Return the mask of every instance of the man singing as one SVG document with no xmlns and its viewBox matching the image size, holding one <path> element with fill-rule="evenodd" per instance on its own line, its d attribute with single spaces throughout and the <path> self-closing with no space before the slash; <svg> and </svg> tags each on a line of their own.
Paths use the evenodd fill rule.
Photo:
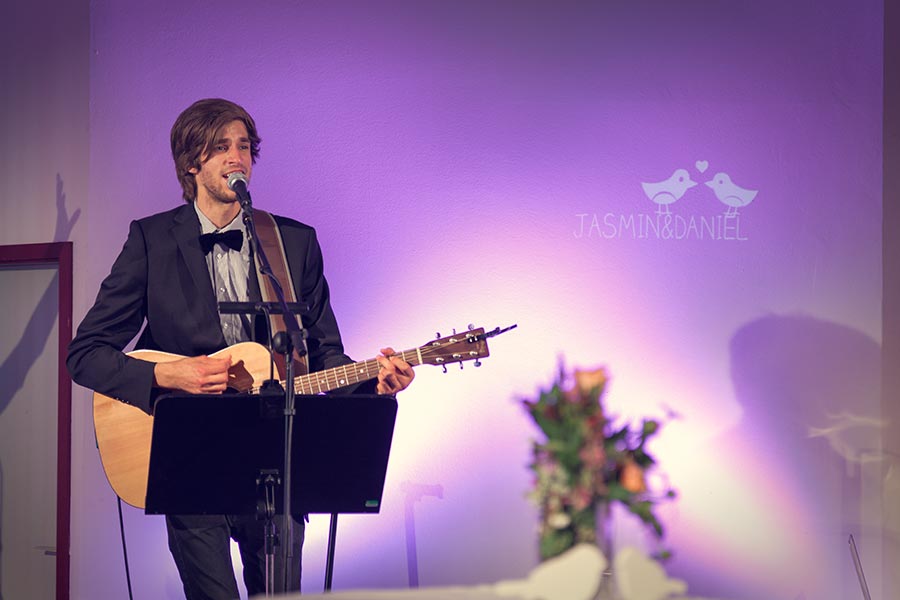
<svg viewBox="0 0 900 600">
<path fill-rule="evenodd" d="M 218 315 L 217 301 L 259 301 L 260 283 L 253 265 L 237 195 L 227 187 L 227 176 L 238 171 L 248 179 L 259 153 L 260 140 L 253 118 L 239 105 L 222 99 L 203 99 L 188 107 L 177 119 L 171 131 L 171 149 L 186 205 L 132 222 L 126 242 L 70 346 L 67 363 L 74 382 L 153 414 L 153 401 L 162 391 L 217 394 L 225 391 L 231 359 L 227 352 L 214 359 L 208 355 L 251 338 L 251 319 L 235 315 Z M 229 539 L 238 542 L 249 596 L 265 592 L 264 522 L 251 515 L 166 515 L 169 546 L 182 580 L 187 600 L 239 598 L 230 556 Z M 320 248 L 313 228 L 289 218 L 275 216 L 298 301 L 308 306 L 301 323 L 308 332 L 308 367 L 313 372 L 353 362 L 344 352 L 338 326 L 331 307 Z M 383 348 L 377 359 L 382 368 L 376 380 L 359 386 L 357 390 L 392 395 L 406 388 L 415 376 L 411 366 L 397 356 L 391 348 Z M 125 355 L 121 350 L 145 327 L 136 347 L 169 352 L 185 357 L 171 362 L 152 363 Z M 293 555 L 299 559 L 303 536 L 303 523 L 294 522 Z M 299 590 L 300 568 L 293 567 L 289 590 Z M 276 564 L 276 583 L 280 581 L 281 565 Z"/>
</svg>

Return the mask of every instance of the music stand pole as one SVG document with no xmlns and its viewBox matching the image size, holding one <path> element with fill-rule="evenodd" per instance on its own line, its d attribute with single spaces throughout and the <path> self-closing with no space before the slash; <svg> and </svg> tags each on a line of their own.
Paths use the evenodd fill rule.
<svg viewBox="0 0 900 600">
<path fill-rule="evenodd" d="M 274 521 L 276 512 L 275 495 L 275 489 L 281 482 L 277 469 L 263 469 L 256 480 L 258 497 L 257 518 L 264 517 L 265 521 L 264 529 L 265 551 L 265 596 L 270 597 L 274 596 L 275 584 L 275 545 L 277 545 L 277 534 Z"/>
<path fill-rule="evenodd" d="M 272 270 L 264 249 L 259 243 L 252 214 L 253 210 L 249 191 L 241 201 L 243 220 L 254 251 L 259 259 L 261 273 L 268 277 L 271 282 L 277 299 L 283 310 L 283 319 L 286 330 L 285 335 L 281 336 L 283 344 L 273 341 L 273 346 L 282 345 L 285 357 L 285 366 L 286 374 L 284 419 L 285 427 L 285 471 L 283 475 L 283 491 L 284 531 L 285 537 L 282 546 L 284 589 L 288 590 L 291 579 L 291 561 L 293 557 L 293 522 L 291 510 L 291 472 L 290 463 L 293 422 L 296 413 L 294 400 L 295 392 L 294 365 L 293 356 L 295 348 L 302 357 L 307 354 L 305 332 L 301 329 L 294 313 L 289 310 L 282 286 Z"/>
<path fill-rule="evenodd" d="M 285 356 L 286 379 L 285 394 L 284 425 L 285 438 L 284 447 L 284 484 L 283 491 L 284 531 L 285 539 L 282 546 L 283 566 L 283 589 L 288 591 L 291 574 L 293 547 L 293 518 L 291 513 L 292 461 L 291 462 L 294 418 L 296 414 L 295 402 L 293 345 L 287 342 L 287 352 Z"/>
</svg>

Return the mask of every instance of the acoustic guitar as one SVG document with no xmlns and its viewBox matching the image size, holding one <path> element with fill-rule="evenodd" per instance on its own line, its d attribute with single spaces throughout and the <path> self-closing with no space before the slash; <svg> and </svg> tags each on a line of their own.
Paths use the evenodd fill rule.
<svg viewBox="0 0 900 600">
<path fill-rule="evenodd" d="M 137 508 L 144 508 L 149 470 L 153 417 L 136 407 L 96 392 L 93 396 L 93 417 L 97 442 L 104 471 L 113 490 L 125 502 Z M 418 347 L 396 354 L 412 366 L 427 364 L 445 367 L 449 364 L 484 358 L 490 355 L 486 339 L 510 329 L 514 326 L 503 329 L 497 328 L 487 333 L 481 328 L 437 339 Z M 242 342 L 216 352 L 212 357 L 231 356 L 232 365 L 229 371 L 229 390 L 233 392 L 259 393 L 261 384 L 269 378 L 271 357 L 268 348 L 253 342 Z M 294 393 L 304 395 L 318 394 L 376 378 L 381 367 L 376 359 L 370 359 L 295 377 Z M 136 350 L 127 354 L 131 357 L 155 363 L 175 361 L 185 357 L 174 354 L 150 350 Z"/>
</svg>

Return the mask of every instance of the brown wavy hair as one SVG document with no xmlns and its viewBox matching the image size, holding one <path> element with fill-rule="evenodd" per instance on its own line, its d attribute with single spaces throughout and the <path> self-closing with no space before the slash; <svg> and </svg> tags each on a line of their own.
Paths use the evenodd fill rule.
<svg viewBox="0 0 900 600">
<path fill-rule="evenodd" d="M 183 111 L 176 120 L 171 131 L 171 148 L 178 179 L 182 187 L 184 200 L 189 203 L 195 200 L 197 193 L 197 184 L 191 169 L 200 169 L 202 157 L 209 156 L 216 140 L 216 133 L 228 123 L 235 120 L 241 120 L 246 127 L 250 141 L 251 156 L 254 165 L 259 155 L 259 145 L 261 141 L 253 119 L 245 109 L 233 102 L 224 99 L 213 98 L 199 100 Z"/>
</svg>

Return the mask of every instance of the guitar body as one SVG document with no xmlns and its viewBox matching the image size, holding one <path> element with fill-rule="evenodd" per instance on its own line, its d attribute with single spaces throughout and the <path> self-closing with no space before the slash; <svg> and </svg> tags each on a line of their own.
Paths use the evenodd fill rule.
<svg viewBox="0 0 900 600">
<path fill-rule="evenodd" d="M 147 489 L 153 422 L 153 417 L 136 407 L 95 392 L 93 396 L 93 417 L 97 442 L 104 471 L 112 488 L 123 501 L 137 508 L 144 508 Z M 268 378 L 270 356 L 267 348 L 252 342 L 243 342 L 217 352 L 212 357 L 219 358 L 231 355 L 233 364 L 229 372 L 229 387 L 239 392 L 247 391 Z M 175 354 L 149 350 L 137 350 L 127 354 L 131 357 L 155 363 L 169 362 L 185 358 Z"/>
</svg>

